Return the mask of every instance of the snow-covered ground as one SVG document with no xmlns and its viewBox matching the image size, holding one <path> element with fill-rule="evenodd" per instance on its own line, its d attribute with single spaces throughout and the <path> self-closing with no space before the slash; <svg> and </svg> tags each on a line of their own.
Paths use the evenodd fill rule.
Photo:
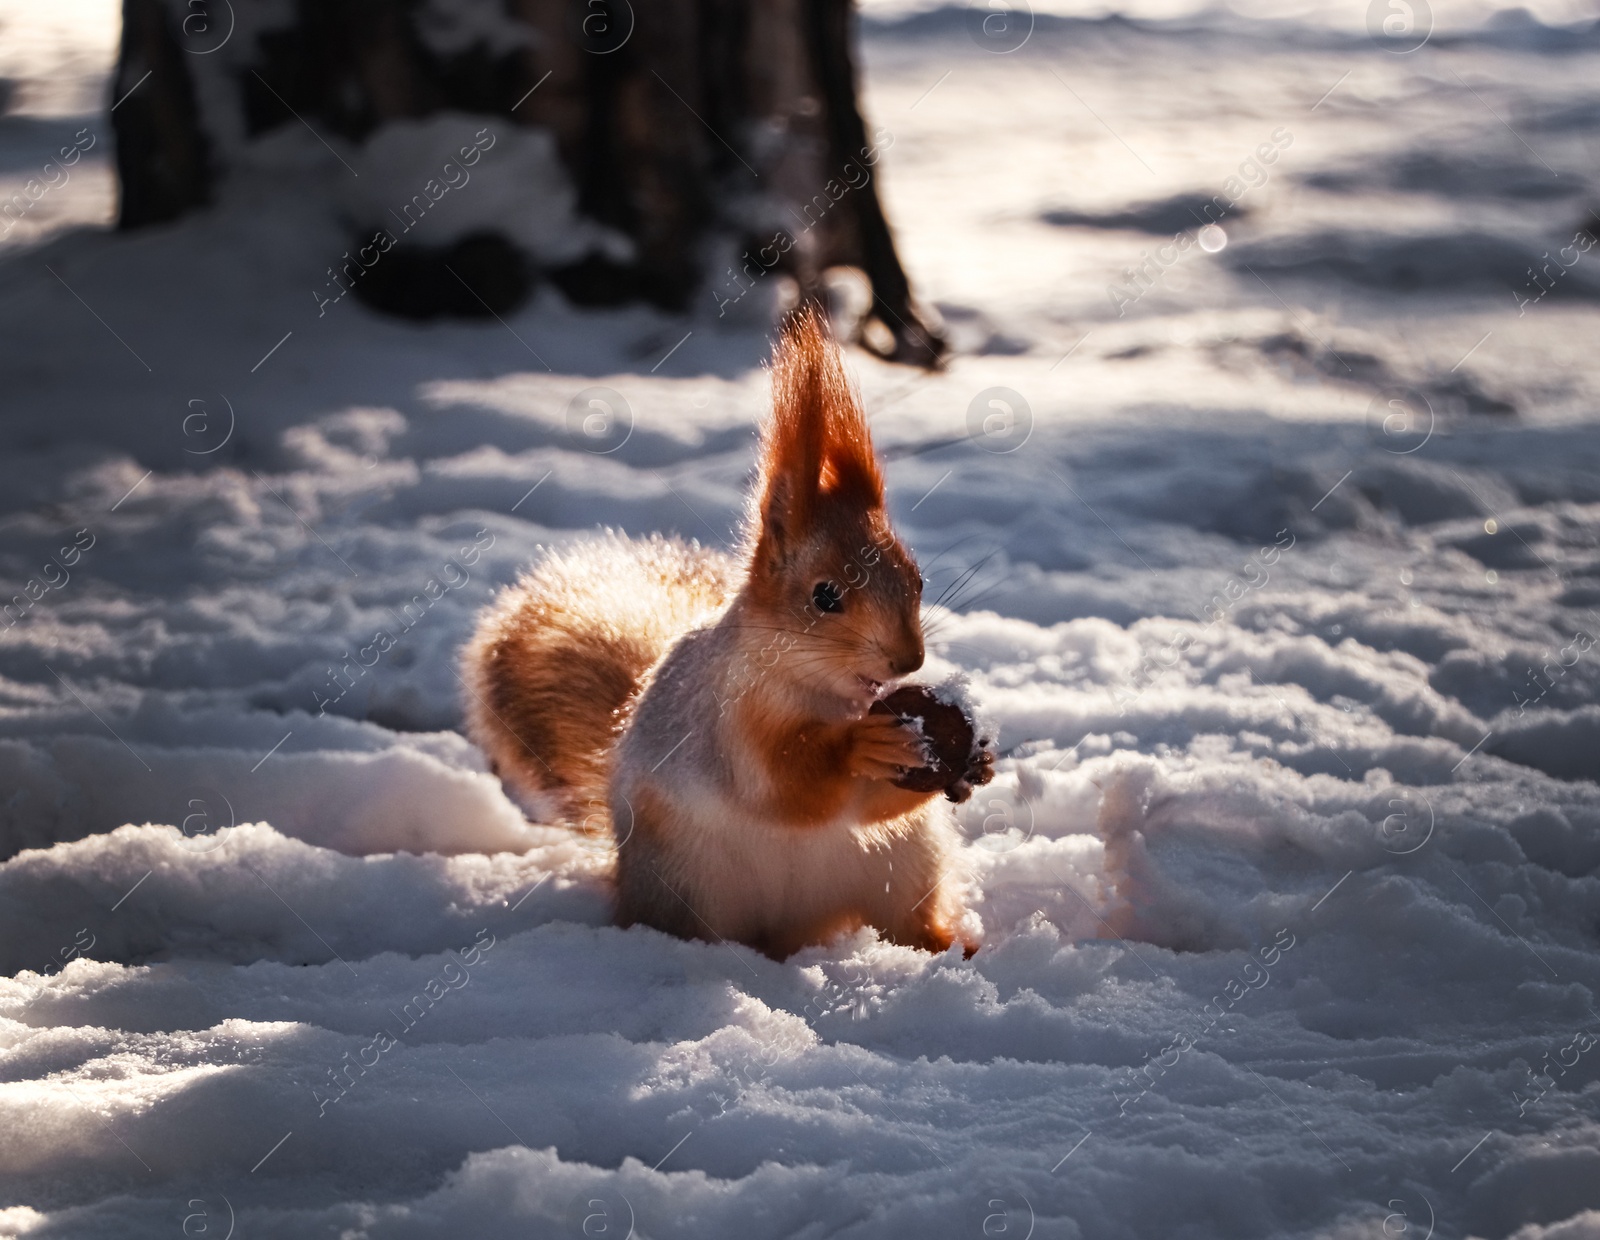
<svg viewBox="0 0 1600 1240">
<path fill-rule="evenodd" d="M 908 267 L 959 348 L 947 372 L 929 376 L 852 355 L 889 465 L 893 511 L 940 593 L 932 672 L 961 667 L 1001 726 L 1002 774 L 962 810 L 965 870 L 988 943 L 970 962 L 886 946 L 868 932 L 786 962 L 606 925 L 602 849 L 523 819 L 462 736 L 453 658 L 477 610 L 540 546 L 608 525 L 731 544 L 764 395 L 760 325 L 647 312 L 575 313 L 549 290 L 505 324 L 416 327 L 317 299 L 346 240 L 307 189 L 347 175 L 317 143 L 283 130 L 215 212 L 133 235 L 113 234 L 104 79 L 117 6 L 4 4 L 0 72 L 25 79 L 0 125 L 0 174 L 17 185 L 82 129 L 99 141 L 6 239 L 0 261 L 0 583 L 12 603 L 0 631 L 0 1235 L 96 1237 L 1060 1237 L 1600 1237 L 1600 1201 L 1600 377 L 1600 248 L 1579 231 L 1600 200 L 1600 36 L 1592 3 L 1520 11 L 1436 5 L 1434 37 L 1408 55 L 1369 40 L 1360 6 L 1055 8 L 1010 55 L 980 48 L 961 13 L 881 6 L 865 28 L 870 119 L 890 134 L 879 173 Z M 1202 247 L 1172 241 L 1217 194 L 1237 204 Z M 606 435 L 583 433 L 593 387 L 619 411 Z M 1125 272 L 1149 256 L 1162 278 L 1145 292 Z"/>
</svg>

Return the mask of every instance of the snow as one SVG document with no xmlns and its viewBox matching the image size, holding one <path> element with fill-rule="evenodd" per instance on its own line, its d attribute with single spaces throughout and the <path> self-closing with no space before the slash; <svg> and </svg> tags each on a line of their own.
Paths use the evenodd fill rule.
<svg viewBox="0 0 1600 1240">
<path fill-rule="evenodd" d="M 575 210 L 577 195 L 556 154 L 554 139 L 547 130 L 509 125 L 500 117 L 440 111 L 421 121 L 393 121 L 382 126 L 364 142 L 355 163 L 356 178 L 341 187 L 358 232 L 380 229 L 392 238 L 442 248 L 475 232 L 498 228 L 537 259 L 557 266 L 579 260 L 591 249 L 605 248 L 610 256 L 623 261 L 632 257 L 628 240 L 579 217 Z"/>
<path fill-rule="evenodd" d="M 870 5 L 864 42 L 869 118 L 889 132 L 878 182 L 914 281 L 958 346 L 947 371 L 923 375 L 851 353 L 887 463 L 892 512 L 929 578 L 929 682 L 960 675 L 999 729 L 997 778 L 956 811 L 967 841 L 957 858 L 986 942 L 970 962 L 853 936 L 785 961 L 608 925 L 599 844 L 525 819 L 461 735 L 455 657 L 476 612 L 540 550 L 607 527 L 734 543 L 764 394 L 762 328 L 718 318 L 713 292 L 689 316 L 572 310 L 547 288 L 506 323 L 411 325 L 316 299 L 350 234 L 330 199 L 349 173 L 309 135 L 280 130 L 256 144 L 215 211 L 133 235 L 109 231 L 108 6 L 5 6 L 4 72 L 20 82 L 0 132 L 5 177 L 28 177 L 86 125 L 102 143 L 0 243 L 0 526 L 0 1099 L 0 1236 L 620 1236 L 1466 1237 L 1560 1240 L 1600 1236 L 1600 650 L 1600 364 L 1593 353 L 1600 251 L 1560 260 L 1597 201 L 1594 10 L 1564 1 L 1525 11 L 1437 3 L 1435 39 L 1408 56 L 1372 45 L 1351 6 L 1062 6 L 1009 56 L 976 47 L 960 13 Z M 1184 248 L 1123 313 L 1109 291 L 1172 239 L 1174 209 L 1229 195 L 1223 249 Z M 1293 138 L 1247 187 L 1240 166 L 1280 127 Z M 593 398 L 616 414 L 600 436 L 585 433 Z M 483 5 L 468 22 L 510 38 Z"/>
</svg>

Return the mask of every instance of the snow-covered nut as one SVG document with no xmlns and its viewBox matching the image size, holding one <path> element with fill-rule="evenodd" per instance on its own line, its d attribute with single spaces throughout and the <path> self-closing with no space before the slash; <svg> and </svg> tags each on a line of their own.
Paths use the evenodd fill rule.
<svg viewBox="0 0 1600 1240">
<path fill-rule="evenodd" d="M 909 769 L 893 781 L 899 787 L 922 792 L 943 791 L 952 802 L 961 803 L 970 797 L 973 787 L 988 783 L 993 776 L 993 740 L 987 736 L 979 736 L 973 721 L 973 712 L 956 686 L 904 685 L 873 703 L 870 713 L 895 715 L 920 736 L 927 759 L 926 766 Z"/>
</svg>

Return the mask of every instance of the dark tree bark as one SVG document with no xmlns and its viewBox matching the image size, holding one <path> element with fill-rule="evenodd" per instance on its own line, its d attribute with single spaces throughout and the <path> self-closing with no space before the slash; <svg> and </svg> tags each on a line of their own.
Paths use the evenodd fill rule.
<svg viewBox="0 0 1600 1240">
<path fill-rule="evenodd" d="M 164 222 L 208 201 L 211 173 L 207 146 L 199 126 L 194 91 L 166 9 L 160 0 L 125 0 L 118 69 L 112 81 L 117 103 L 112 115 L 117 141 L 117 162 L 120 185 L 119 227 L 132 228 Z"/>
<path fill-rule="evenodd" d="M 577 190 L 581 212 L 631 238 L 637 258 L 624 266 L 596 254 L 545 275 L 581 304 L 607 304 L 638 297 L 678 310 L 696 296 L 716 295 L 722 274 L 708 271 L 713 236 L 741 242 L 740 288 L 778 270 L 796 279 L 803 297 L 822 298 L 827 268 L 858 266 L 870 281 L 880 350 L 897 360 L 935 366 L 945 346 L 918 313 L 877 193 L 874 144 L 858 106 L 850 0 L 502 0 L 505 15 L 532 33 L 525 46 L 496 51 L 484 38 L 442 54 L 423 26 L 449 4 L 419 0 L 298 0 L 291 23 L 264 30 L 250 46 L 210 59 L 223 25 L 233 14 L 227 0 L 124 0 L 124 34 L 116 90 L 139 88 L 114 111 L 124 228 L 164 221 L 207 201 L 215 181 L 228 174 L 228 150 L 209 150 L 196 98 L 216 98 L 215 81 L 235 92 L 247 139 L 303 120 L 331 138 L 360 143 L 382 124 L 450 109 L 547 129 Z M 397 307 L 428 304 L 427 292 L 399 289 Z M 194 74 L 214 73 L 211 93 L 195 90 Z M 386 272 L 390 285 L 427 264 Z M 241 11 L 262 0 L 230 0 Z M 775 227 L 787 242 L 772 248 Z"/>
<path fill-rule="evenodd" d="M 874 293 L 874 311 L 896 339 L 896 352 L 902 359 L 929 366 L 937 362 L 944 343 L 928 333 L 913 308 L 909 281 L 898 258 L 885 214 L 874 188 L 854 203 L 852 226 L 843 242 L 850 247 L 850 261 L 864 270 Z M 812 66 L 824 99 L 829 147 L 833 165 L 842 168 L 859 152 L 869 147 L 865 124 L 857 105 L 856 71 L 851 51 L 851 0 L 806 0 L 806 26 Z"/>
</svg>

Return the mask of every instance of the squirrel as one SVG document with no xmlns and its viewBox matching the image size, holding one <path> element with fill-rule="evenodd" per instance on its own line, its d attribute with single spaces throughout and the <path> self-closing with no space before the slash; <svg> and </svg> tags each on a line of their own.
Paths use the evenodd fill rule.
<svg viewBox="0 0 1600 1240">
<path fill-rule="evenodd" d="M 646 925 L 685 938 L 742 943 L 777 959 L 868 925 L 896 943 L 942 953 L 956 941 L 962 911 L 946 860 L 956 841 L 953 818 L 938 792 L 908 790 L 893 781 L 927 760 L 919 735 L 896 715 L 868 712 L 889 684 L 924 664 L 920 569 L 887 520 L 883 480 L 860 401 L 818 313 L 806 307 L 791 317 L 773 353 L 773 410 L 764 428 L 742 559 L 661 536 L 635 540 L 614 534 L 548 557 L 491 606 L 462 655 L 467 729 L 511 791 L 540 813 L 612 831 L 616 844 L 615 911 L 619 926 Z"/>
</svg>

